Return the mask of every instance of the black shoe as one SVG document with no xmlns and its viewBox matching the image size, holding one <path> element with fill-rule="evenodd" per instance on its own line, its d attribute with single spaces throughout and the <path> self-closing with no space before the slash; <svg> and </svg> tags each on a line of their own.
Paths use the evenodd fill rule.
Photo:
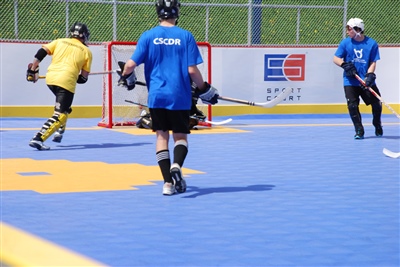
<svg viewBox="0 0 400 267">
<path fill-rule="evenodd" d="M 183 179 L 181 170 L 180 166 L 176 163 L 174 163 L 171 165 L 170 172 L 171 176 L 174 182 L 175 188 L 178 193 L 184 193 L 186 190 L 186 181 Z"/>
<path fill-rule="evenodd" d="M 357 129 L 356 132 L 355 136 L 354 134 L 354 139 L 357 140 L 365 139 L 364 138 L 364 130 L 362 129 Z"/>
<path fill-rule="evenodd" d="M 38 150 L 48 150 L 51 148 L 47 146 L 41 141 L 39 141 L 34 139 L 33 139 L 29 142 L 29 146 L 37 149 Z"/>
<path fill-rule="evenodd" d="M 378 138 L 379 137 L 383 136 L 383 130 L 381 126 L 377 126 L 379 127 L 375 127 L 375 134 Z"/>
</svg>

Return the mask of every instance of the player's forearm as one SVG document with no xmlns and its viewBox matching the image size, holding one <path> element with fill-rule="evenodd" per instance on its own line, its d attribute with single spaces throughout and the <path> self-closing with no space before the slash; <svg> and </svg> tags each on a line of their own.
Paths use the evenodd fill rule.
<svg viewBox="0 0 400 267">
<path fill-rule="evenodd" d="M 334 64 L 338 65 L 336 66 L 341 66 L 341 64 L 345 61 L 343 59 L 338 57 L 334 56 L 333 60 Z"/>
<path fill-rule="evenodd" d="M 134 68 L 136 67 L 136 63 L 133 60 L 129 59 L 126 63 L 124 69 L 122 73 L 123 77 L 125 75 L 127 75 L 133 72 Z"/>
<path fill-rule="evenodd" d="M 376 68 L 376 62 L 372 62 L 369 67 L 367 71 L 367 73 L 374 73 Z"/>
<path fill-rule="evenodd" d="M 31 70 L 36 70 L 36 69 L 39 65 L 40 61 L 36 58 L 35 57 L 32 63 Z"/>
<path fill-rule="evenodd" d="M 205 89 L 206 86 L 205 86 L 203 78 L 201 73 L 197 67 L 198 66 L 191 66 L 188 71 L 191 78 L 192 82 L 194 82 L 201 91 Z"/>
</svg>

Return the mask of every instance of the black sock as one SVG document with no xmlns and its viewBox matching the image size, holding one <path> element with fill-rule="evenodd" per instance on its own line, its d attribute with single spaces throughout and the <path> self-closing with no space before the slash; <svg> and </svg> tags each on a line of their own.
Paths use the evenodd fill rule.
<svg viewBox="0 0 400 267">
<path fill-rule="evenodd" d="M 186 141 L 184 140 L 180 140 L 175 143 L 174 152 L 174 163 L 177 163 L 181 168 L 188 153 L 188 145 Z"/>
<path fill-rule="evenodd" d="M 164 181 L 164 183 L 172 183 L 172 179 L 170 173 L 171 162 L 170 161 L 169 150 L 160 150 L 162 151 L 158 151 L 156 154 L 157 161 L 161 171 Z"/>
</svg>

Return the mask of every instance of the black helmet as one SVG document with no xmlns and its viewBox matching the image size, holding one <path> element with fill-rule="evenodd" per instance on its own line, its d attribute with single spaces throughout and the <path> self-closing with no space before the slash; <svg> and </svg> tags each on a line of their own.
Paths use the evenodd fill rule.
<svg viewBox="0 0 400 267">
<path fill-rule="evenodd" d="M 71 26 L 70 31 L 70 37 L 73 37 L 81 39 L 85 44 L 89 39 L 90 33 L 88 28 L 85 24 L 78 22 L 76 22 Z"/>
<path fill-rule="evenodd" d="M 179 17 L 180 0 L 157 0 L 156 3 L 156 9 L 158 17 L 158 18 L 162 19 L 177 18 Z"/>
</svg>

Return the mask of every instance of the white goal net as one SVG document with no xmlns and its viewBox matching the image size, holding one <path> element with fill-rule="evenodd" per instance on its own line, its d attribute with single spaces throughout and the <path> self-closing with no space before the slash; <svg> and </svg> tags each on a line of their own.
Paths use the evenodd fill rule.
<svg viewBox="0 0 400 267">
<path fill-rule="evenodd" d="M 143 109 L 147 110 L 147 100 L 148 92 L 146 86 L 137 84 L 133 90 L 129 91 L 125 88 L 117 85 L 119 77 L 115 70 L 119 70 L 118 61 L 126 62 L 132 55 L 136 46 L 136 42 L 115 42 L 103 43 L 103 52 L 104 62 L 103 69 L 106 71 L 115 71 L 108 74 L 103 75 L 103 89 L 102 118 L 98 125 L 104 127 L 111 128 L 114 126 L 133 126 L 139 118 Z M 204 62 L 198 66 L 205 80 L 211 83 L 211 46 L 207 43 L 198 42 L 198 46 Z M 211 120 L 211 106 L 202 104 L 199 99 L 197 106 L 207 117 L 208 120 Z M 142 64 L 135 69 L 135 71 L 138 81 L 145 83 L 144 72 L 144 66 Z"/>
</svg>

